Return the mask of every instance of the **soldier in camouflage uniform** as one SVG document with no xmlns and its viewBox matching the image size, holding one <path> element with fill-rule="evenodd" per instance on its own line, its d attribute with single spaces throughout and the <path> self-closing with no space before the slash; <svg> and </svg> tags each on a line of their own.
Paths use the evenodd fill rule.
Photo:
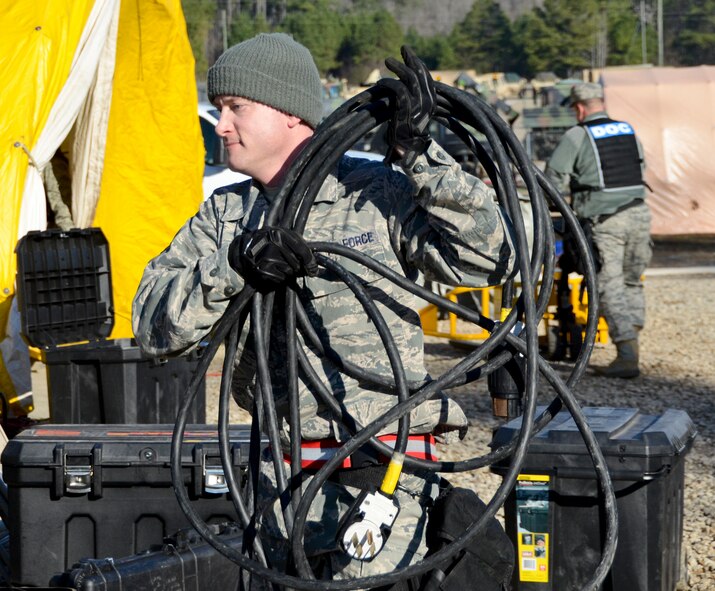
<svg viewBox="0 0 715 591">
<path fill-rule="evenodd" d="M 288 282 L 295 288 L 319 337 L 346 360 L 384 376 L 393 375 L 378 335 L 350 290 L 328 270 L 317 268 L 305 241 L 330 241 L 365 253 L 399 273 L 414 279 L 421 271 L 427 279 L 455 285 L 483 286 L 498 284 L 513 272 L 515 261 L 508 224 L 496 202 L 494 192 L 477 179 L 463 172 L 458 164 L 425 135 L 436 97 L 426 67 L 411 52 L 404 53 L 406 66 L 393 59 L 389 64 L 405 82 L 391 81 L 398 108 L 390 134 L 393 158 L 405 173 L 376 162 L 344 156 L 324 182 L 312 208 L 303 238 L 292 232 L 263 226 L 264 217 L 291 161 L 310 138 L 322 114 L 320 78 L 308 50 L 284 34 L 262 34 L 228 49 L 208 72 L 208 94 L 222 114 L 215 132 L 225 140 L 230 168 L 253 177 L 248 181 L 219 189 L 179 231 L 169 247 L 148 264 L 133 304 L 133 328 L 140 346 L 151 355 L 186 352 L 208 336 L 234 296 L 248 283 L 263 291 Z M 306 550 L 325 577 L 348 578 L 384 572 L 413 563 L 424 555 L 425 510 L 437 493 L 437 474 L 404 474 L 396 492 L 401 510 L 385 548 L 371 562 L 355 560 L 340 551 L 337 538 L 338 522 L 360 491 L 328 481 L 313 503 L 306 528 Z M 395 338 L 409 380 L 418 384 L 428 379 L 423 358 L 423 336 L 415 297 L 349 259 L 334 257 L 364 281 Z M 343 374 L 298 337 L 315 372 L 360 425 L 368 425 L 395 405 L 395 395 L 372 389 Z M 429 458 L 433 451 L 429 436 L 448 443 L 466 432 L 467 420 L 459 406 L 443 394 L 418 406 L 411 414 L 411 433 Z M 343 442 L 349 433 L 318 399 L 308 383 L 299 383 L 302 440 L 306 442 Z M 269 359 L 277 409 L 281 419 L 284 451 L 288 451 L 285 343 L 272 337 Z M 256 363 L 250 338 L 244 338 L 237 360 L 232 392 L 240 405 L 251 411 Z M 276 502 L 264 514 L 263 530 L 270 535 L 271 558 L 277 566 L 285 561 L 286 535 Z M 262 485 L 267 492 L 276 487 L 273 467 L 266 457 L 262 463 Z M 387 426 L 380 435 L 396 434 L 397 424 Z"/>
<path fill-rule="evenodd" d="M 601 314 L 607 321 L 610 336 L 617 348 L 617 357 L 608 367 L 595 369 L 602 375 L 609 377 L 631 378 L 639 376 L 638 360 L 639 356 L 638 333 L 645 323 L 645 303 L 642 276 L 651 259 L 650 212 L 645 202 L 645 185 L 642 174 L 645 168 L 642 147 L 629 123 L 611 120 L 605 111 L 602 86 L 584 82 L 573 86 L 568 101 L 575 111 L 579 124 L 565 134 L 547 164 L 546 173 L 562 191 L 570 186 L 573 209 L 579 218 L 592 224 L 593 240 L 601 266 L 597 279 Z"/>
</svg>

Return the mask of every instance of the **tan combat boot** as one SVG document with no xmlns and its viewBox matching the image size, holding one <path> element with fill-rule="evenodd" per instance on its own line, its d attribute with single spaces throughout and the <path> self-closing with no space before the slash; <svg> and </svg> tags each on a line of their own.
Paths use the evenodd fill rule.
<svg viewBox="0 0 715 591">
<path fill-rule="evenodd" d="M 617 357 L 606 367 L 600 368 L 596 368 L 597 373 L 605 377 L 626 378 L 636 378 L 639 374 L 639 345 L 637 339 L 633 339 L 616 343 L 617 353 Z"/>
</svg>

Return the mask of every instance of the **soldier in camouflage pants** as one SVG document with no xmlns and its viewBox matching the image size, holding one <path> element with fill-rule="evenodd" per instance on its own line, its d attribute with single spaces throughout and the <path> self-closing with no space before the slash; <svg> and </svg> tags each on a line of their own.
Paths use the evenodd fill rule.
<svg viewBox="0 0 715 591">
<path fill-rule="evenodd" d="M 645 185 L 642 174 L 645 167 L 642 148 L 629 123 L 611 120 L 605 110 L 602 88 L 598 84 L 582 83 L 572 87 L 569 99 L 579 124 L 566 132 L 548 162 L 545 172 L 561 191 L 570 188 L 573 208 L 580 220 L 589 222 L 592 226 L 593 240 L 601 265 L 597 280 L 601 314 L 607 321 L 610 336 L 616 346 L 618 356 L 609 366 L 595 369 L 599 374 L 607 377 L 632 378 L 639 376 L 639 354 L 638 333 L 645 323 L 645 308 L 642 275 L 650 261 L 652 250 L 650 236 L 650 211 L 645 202 Z"/>
<path fill-rule="evenodd" d="M 628 209 L 593 226 L 593 239 L 598 250 L 601 263 L 601 268 L 598 275 L 599 297 L 604 316 L 607 322 L 611 339 L 617 343 L 638 339 L 638 332 L 643 328 L 645 321 L 645 300 L 642 276 L 651 259 L 652 251 L 650 240 L 650 210 L 643 206 Z"/>
<path fill-rule="evenodd" d="M 425 135 L 436 96 L 426 67 L 411 52 L 404 53 L 406 66 L 394 60 L 389 64 L 401 79 L 386 84 L 398 104 L 390 133 L 393 160 L 403 172 L 373 161 L 343 157 L 324 182 L 310 212 L 303 237 L 286 230 L 264 227 L 264 218 L 290 164 L 310 138 L 322 115 L 321 83 L 309 51 L 284 34 L 263 34 L 228 49 L 208 72 L 208 96 L 222 113 L 215 132 L 224 139 L 230 168 L 253 177 L 248 181 L 219 189 L 181 229 L 166 250 L 148 264 L 133 304 L 133 328 L 140 346 L 152 355 L 187 352 L 209 335 L 231 300 L 247 283 L 264 292 L 289 284 L 295 289 L 320 340 L 346 360 L 389 379 L 393 372 L 378 335 L 350 290 L 332 273 L 316 266 L 306 241 L 328 241 L 362 252 L 410 279 L 422 274 L 428 279 L 454 285 L 484 286 L 500 283 L 514 271 L 515 260 L 509 226 L 490 188 L 461 170 L 458 164 Z M 436 493 L 437 475 L 404 473 L 395 493 L 403 508 L 384 549 L 369 563 L 342 554 L 335 538 L 338 523 L 357 491 L 328 481 L 312 506 L 305 541 L 309 556 L 329 556 L 323 563 L 330 577 L 350 577 L 385 572 L 419 559 L 424 553 L 425 510 Z M 423 340 L 416 297 L 347 258 L 333 257 L 363 280 L 394 337 L 409 381 L 419 385 L 429 378 L 424 365 Z M 341 372 L 298 334 L 299 343 L 315 373 L 359 424 L 368 426 L 396 404 L 396 395 L 373 388 Z M 410 413 L 411 438 L 431 435 L 445 444 L 465 434 L 468 422 L 461 408 L 443 393 L 419 405 Z M 323 441 L 345 442 L 349 432 L 302 379 L 299 384 L 302 445 Z M 273 393 L 281 426 L 285 453 L 289 448 L 286 354 L 280 314 L 274 316 L 269 356 Z M 250 338 L 244 334 L 232 386 L 238 404 L 252 411 L 257 359 Z M 262 527 L 279 549 L 288 543 L 275 504 L 265 508 Z M 275 499 L 273 470 L 270 462 L 262 463 L 263 499 Z M 270 558 L 278 565 L 287 561 L 286 553 L 276 552 Z M 386 426 L 379 436 L 397 433 L 397 423 Z"/>
</svg>

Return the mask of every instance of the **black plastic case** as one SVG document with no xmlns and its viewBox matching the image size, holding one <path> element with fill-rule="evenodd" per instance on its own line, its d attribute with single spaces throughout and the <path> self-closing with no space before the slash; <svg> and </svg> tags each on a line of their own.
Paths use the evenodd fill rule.
<svg viewBox="0 0 715 591">
<path fill-rule="evenodd" d="M 166 536 L 189 526 L 173 491 L 170 470 L 170 449 L 173 425 L 46 425 L 25 430 L 9 442 L 2 455 L 3 477 L 8 486 L 11 577 L 14 584 L 47 585 L 53 576 L 65 571 L 82 558 L 126 557 L 161 543 Z M 184 481 L 193 505 L 205 521 L 214 523 L 235 521 L 234 509 L 226 487 L 220 460 L 216 426 L 190 424 L 187 428 L 183 448 Z M 247 465 L 250 443 L 248 426 L 232 426 L 231 430 L 232 458 L 239 482 Z"/>
<path fill-rule="evenodd" d="M 29 232 L 17 243 L 17 294 L 21 315 L 22 333 L 31 345 L 37 347 L 53 347 L 61 344 L 108 338 L 114 324 L 114 315 L 108 242 L 99 228 L 84 229 L 35 231 Z"/>
<path fill-rule="evenodd" d="M 56 423 L 99 424 L 169 423 L 175 420 L 181 401 L 200 359 L 200 351 L 187 356 L 172 358 L 153 358 L 142 353 L 133 339 L 107 340 L 114 324 L 109 245 L 99 227 L 64 231 L 58 229 L 39 232 L 30 232 L 19 241 L 17 247 L 17 293 L 22 325 L 22 333 L 30 345 L 41 348 L 46 366 L 51 420 Z M 205 382 L 202 381 L 188 417 L 190 423 L 205 423 Z"/>
<path fill-rule="evenodd" d="M 205 541 L 192 529 L 181 531 L 165 540 L 164 544 L 129 557 L 94 559 L 83 559 L 69 571 L 51 581 L 51 586 L 70 587 L 79 591 L 176 591 L 211 591 L 236 589 L 240 570 L 238 566 L 223 556 Z M 242 532 L 237 526 L 228 524 L 212 525 L 214 532 L 225 544 L 240 550 L 242 542 Z"/>
<path fill-rule="evenodd" d="M 50 411 L 53 422 L 69 424 L 105 424 L 166 423 L 175 421 L 184 395 L 187 391 L 200 359 L 200 351 L 185 357 L 169 358 L 165 357 L 153 358 L 143 354 L 133 339 L 115 339 L 48 349 L 43 353 L 46 366 Z M 201 383 L 186 420 L 191 423 L 204 423 L 206 414 L 205 380 Z"/>
<path fill-rule="evenodd" d="M 660 415 L 650 415 L 633 408 L 584 407 L 583 412 L 598 441 L 613 481 L 619 518 L 618 545 L 611 570 L 602 587 L 603 591 L 673 591 L 680 578 L 685 458 L 696 435 L 694 424 L 685 411 L 668 409 Z M 531 441 L 519 479 L 504 506 L 506 529 L 517 551 L 514 584 L 515 591 L 538 590 L 580 589 L 593 574 L 600 559 L 605 530 L 595 469 L 575 423 L 567 412 L 561 412 Z M 516 436 L 521 426 L 521 419 L 516 419 L 498 429 L 491 446 L 499 447 Z M 507 459 L 493 467 L 493 471 L 503 475 L 509 466 Z"/>
</svg>

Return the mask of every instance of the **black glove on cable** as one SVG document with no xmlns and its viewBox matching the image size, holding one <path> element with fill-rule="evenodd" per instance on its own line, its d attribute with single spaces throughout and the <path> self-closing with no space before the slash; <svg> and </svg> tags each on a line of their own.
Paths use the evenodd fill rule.
<svg viewBox="0 0 715 591">
<path fill-rule="evenodd" d="M 297 232 L 282 228 L 269 226 L 253 231 L 247 231 L 236 237 L 228 248 L 228 263 L 243 277 L 246 282 L 257 290 L 264 293 L 274 290 L 297 277 L 317 274 L 318 268 L 311 251 L 304 239 Z"/>
<path fill-rule="evenodd" d="M 429 123 L 434 112 L 437 98 L 433 80 L 426 66 L 409 47 L 403 45 L 401 49 L 404 64 L 389 56 L 385 61 L 386 66 L 398 76 L 399 80 L 387 79 L 378 80 L 378 85 L 390 90 L 394 95 L 396 106 L 395 112 L 389 124 L 386 138 L 390 148 L 385 160 L 388 164 L 401 160 L 404 165 L 408 167 L 412 165 L 417 156 L 423 152 L 429 144 Z"/>
</svg>

